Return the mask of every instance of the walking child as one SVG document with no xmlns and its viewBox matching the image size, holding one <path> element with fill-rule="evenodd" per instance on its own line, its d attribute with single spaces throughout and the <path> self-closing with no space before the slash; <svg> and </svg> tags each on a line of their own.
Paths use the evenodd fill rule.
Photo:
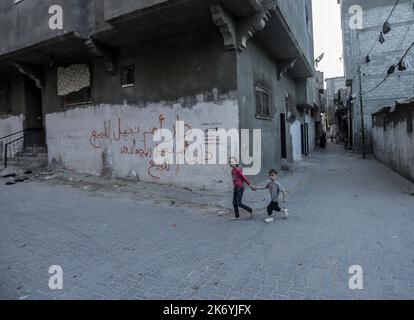
<svg viewBox="0 0 414 320">
<path fill-rule="evenodd" d="M 271 202 L 267 208 L 268 218 L 264 222 L 270 223 L 274 221 L 272 216 L 274 211 L 278 212 L 282 212 L 284 220 L 288 218 L 288 209 L 281 209 L 279 206 L 279 196 L 282 191 L 283 195 L 283 198 L 286 199 L 287 195 L 285 188 L 277 181 L 278 177 L 278 172 L 274 169 L 269 171 L 270 182 L 264 187 L 259 187 L 255 189 L 258 190 L 269 189 L 271 197 Z"/>
<path fill-rule="evenodd" d="M 243 209 L 250 213 L 251 218 L 253 218 L 253 209 L 244 204 L 243 205 L 244 184 L 246 184 L 254 191 L 258 190 L 252 186 L 248 179 L 244 175 L 242 169 L 238 164 L 238 160 L 235 158 L 230 158 L 229 163 L 232 169 L 231 173 L 234 187 L 233 198 L 233 203 L 235 215 L 235 220 L 240 220 L 240 215 L 239 208 Z"/>
</svg>

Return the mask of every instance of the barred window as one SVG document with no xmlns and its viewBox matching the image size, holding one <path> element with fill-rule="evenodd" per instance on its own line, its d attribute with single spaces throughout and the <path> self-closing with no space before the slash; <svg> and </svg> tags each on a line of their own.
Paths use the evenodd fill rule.
<svg viewBox="0 0 414 320">
<path fill-rule="evenodd" d="M 133 87 L 135 82 L 134 73 L 134 65 L 128 65 L 130 66 L 125 66 L 121 68 L 121 87 L 124 88 Z"/>
<path fill-rule="evenodd" d="M 10 103 L 10 93 L 11 89 L 10 86 L 10 82 L 6 81 L 0 81 L 0 114 L 7 114 L 11 112 Z"/>
<path fill-rule="evenodd" d="M 257 85 L 255 89 L 256 103 L 256 116 L 260 118 L 271 118 L 272 116 L 270 102 L 271 104 L 271 98 L 268 90 L 261 86 Z"/>
</svg>

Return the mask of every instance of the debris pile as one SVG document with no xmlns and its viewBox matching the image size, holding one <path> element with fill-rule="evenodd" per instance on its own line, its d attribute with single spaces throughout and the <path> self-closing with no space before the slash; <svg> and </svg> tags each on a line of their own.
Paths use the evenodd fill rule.
<svg viewBox="0 0 414 320">
<path fill-rule="evenodd" d="M 17 183 L 21 183 L 30 180 L 32 177 L 33 171 L 29 170 L 24 171 L 18 168 L 10 167 L 5 169 L 0 172 L 0 179 L 4 179 L 6 180 L 5 184 L 8 185 L 14 185 Z"/>
</svg>

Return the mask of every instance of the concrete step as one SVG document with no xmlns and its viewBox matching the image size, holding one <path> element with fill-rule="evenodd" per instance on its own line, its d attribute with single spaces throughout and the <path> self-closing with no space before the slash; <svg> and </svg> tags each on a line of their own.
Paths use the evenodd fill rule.
<svg viewBox="0 0 414 320">
<path fill-rule="evenodd" d="M 47 157 L 47 153 L 39 153 L 32 155 L 22 154 L 18 156 L 8 159 L 7 163 L 7 167 L 13 167 L 20 168 L 24 170 L 31 170 L 44 167 L 48 165 Z M 5 168 L 4 167 L 4 159 L 0 159 L 0 170 Z"/>
</svg>

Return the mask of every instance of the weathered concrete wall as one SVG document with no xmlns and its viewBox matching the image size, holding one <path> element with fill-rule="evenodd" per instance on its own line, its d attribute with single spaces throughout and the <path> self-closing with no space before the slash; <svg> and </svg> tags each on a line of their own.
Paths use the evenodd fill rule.
<svg viewBox="0 0 414 320">
<path fill-rule="evenodd" d="M 25 1 L 15 4 L 14 1 L 0 1 L 0 28 L 1 32 L 0 45 L 0 55 L 15 51 L 35 44 L 50 39 L 75 31 L 79 33 L 87 33 L 90 28 L 93 21 L 93 11 L 90 9 L 95 1 L 73 0 L 69 1 L 65 0 L 43 0 L 41 1 Z M 49 28 L 49 20 L 52 15 L 49 14 L 49 8 L 53 5 L 58 5 L 62 7 L 63 11 L 63 29 L 53 30 Z"/>
<path fill-rule="evenodd" d="M 128 105 L 102 105 L 85 108 L 78 108 L 61 113 L 48 114 L 46 119 L 47 131 L 48 156 L 50 163 L 54 160 L 60 162 L 70 169 L 95 174 L 100 174 L 102 169 L 102 154 L 106 147 L 111 150 L 113 155 L 115 176 L 120 177 L 126 177 L 131 170 L 136 170 L 142 181 L 155 182 L 186 186 L 212 188 L 212 189 L 229 188 L 231 184 L 228 165 L 184 165 L 158 166 L 153 163 L 153 154 L 155 145 L 153 141 L 153 129 L 165 128 L 174 131 L 176 119 L 186 122 L 189 127 L 205 130 L 219 127 L 227 130 L 239 128 L 238 117 L 238 105 L 237 100 L 227 100 L 219 103 L 201 101 L 191 108 L 184 107 L 180 104 L 169 105 L 161 103 L 148 104 L 145 108 Z"/>
<path fill-rule="evenodd" d="M 142 10 L 153 6 L 157 6 L 171 2 L 168 0 L 125 0 L 121 1 L 109 0 L 103 0 L 105 12 L 105 19 L 110 20 L 118 17 L 122 15 L 128 14 L 132 12 Z"/>
<path fill-rule="evenodd" d="M 189 107 L 197 103 L 197 95 L 204 94 L 207 100 L 228 99 L 229 93 L 237 91 L 236 58 L 235 52 L 224 50 L 222 37 L 218 29 L 214 28 L 203 30 L 194 30 L 190 33 L 182 34 L 172 37 L 154 39 L 129 48 L 124 48 L 117 51 L 117 69 L 115 74 L 111 75 L 99 61 L 90 61 L 92 68 L 92 97 L 95 105 L 104 104 L 130 104 L 144 107 L 150 103 L 165 101 L 173 103 L 180 102 L 184 105 Z M 57 66 L 46 70 L 45 90 L 43 90 L 43 106 L 46 113 L 62 112 L 62 101 L 57 95 Z M 135 83 L 133 87 L 121 88 L 120 71 L 122 66 L 134 65 L 135 73 Z"/>
<path fill-rule="evenodd" d="M 382 126 L 384 114 L 380 114 L 376 116 L 376 124 L 373 129 L 373 146 L 375 157 L 381 162 L 385 164 L 397 172 L 414 182 L 414 133 L 407 133 L 407 123 L 405 115 L 403 112 L 396 112 L 387 124 L 387 128 L 386 132 Z"/>
<path fill-rule="evenodd" d="M 362 85 L 364 96 L 364 117 L 366 136 L 366 144 L 367 152 L 372 153 L 372 129 L 371 114 L 383 106 L 393 104 L 396 100 L 408 98 L 414 96 L 414 72 L 408 68 L 405 72 L 396 71 L 379 89 L 371 91 L 386 77 L 388 68 L 398 62 L 412 42 L 414 35 L 413 4 L 411 0 L 400 0 L 389 21 L 393 30 L 384 36 L 386 41 L 381 45 L 378 40 L 373 47 L 384 22 L 389 15 L 395 3 L 394 1 L 380 0 L 363 1 L 359 0 L 341 0 L 345 76 L 347 80 L 353 80 L 353 93 L 359 95 L 358 65 L 361 65 Z M 362 127 L 359 101 L 357 100 L 354 106 L 353 122 L 354 132 L 354 149 L 360 153 L 362 149 Z M 363 10 L 363 29 L 350 29 L 349 23 L 350 17 L 349 8 L 353 5 L 360 5 Z M 414 54 L 412 50 L 407 59 L 410 65 L 414 66 Z M 370 55 L 371 62 L 367 64 L 365 58 L 373 46 Z"/>
<path fill-rule="evenodd" d="M 314 55 L 313 32 L 313 18 L 312 5 L 311 0 L 302 0 L 298 1 L 286 0 L 277 0 L 277 4 L 281 10 L 281 11 L 297 41 L 302 49 L 307 59 L 311 65 L 313 65 Z M 306 16 L 308 16 L 308 26 L 306 23 Z"/>
<path fill-rule="evenodd" d="M 23 129 L 24 116 L 22 115 L 18 115 L 20 116 L 0 116 L 0 138 L 7 135 L 20 131 L 24 130 Z"/>
<path fill-rule="evenodd" d="M 215 29 L 197 30 L 174 37 L 153 39 L 138 46 L 117 50 L 117 68 L 116 74 L 109 74 L 99 61 L 90 61 L 92 68 L 92 95 L 93 103 L 89 105 L 69 108 L 63 107 L 61 98 L 57 96 L 57 66 L 46 70 L 45 88 L 42 97 L 46 124 L 49 161 L 60 161 L 66 166 L 78 171 L 99 174 L 102 168 L 102 153 L 107 146 L 112 151 L 115 164 L 115 174 L 122 178 L 135 169 L 143 180 L 188 186 L 212 188 L 228 188 L 231 181 L 228 171 L 228 166 L 185 166 L 157 167 L 151 163 L 152 158 L 148 152 L 152 152 L 153 145 L 149 145 L 152 130 L 160 126 L 160 117 L 165 128 L 173 129 L 177 117 L 192 127 L 204 130 L 216 128 L 231 129 L 239 129 L 236 69 L 236 53 L 225 50 L 221 34 Z M 120 67 L 134 64 L 135 74 L 135 83 L 133 87 L 121 88 L 120 75 Z M 121 128 L 134 131 L 139 129 L 139 133 L 120 138 L 115 136 Z M 105 130 L 105 123 L 107 130 L 111 130 L 111 137 L 99 138 Z"/>
<path fill-rule="evenodd" d="M 247 129 L 262 129 L 262 173 L 254 178 L 259 181 L 267 176 L 267 173 L 270 168 L 280 169 L 281 165 L 281 143 L 280 120 L 280 113 L 287 113 L 285 103 L 285 98 L 287 93 L 292 97 L 296 97 L 295 85 L 293 81 L 288 75 L 284 75 L 281 81 L 277 81 L 276 76 L 277 68 L 275 63 L 253 39 L 249 41 L 247 50 L 238 54 L 237 62 L 239 105 L 240 127 Z M 270 119 L 261 119 L 256 117 L 256 108 L 255 87 L 258 83 L 269 90 L 271 97 L 271 108 L 274 116 Z M 288 154 L 288 158 L 292 160 L 291 141 L 289 138 L 287 142 Z M 289 128 L 287 123 L 287 130 Z"/>
</svg>

